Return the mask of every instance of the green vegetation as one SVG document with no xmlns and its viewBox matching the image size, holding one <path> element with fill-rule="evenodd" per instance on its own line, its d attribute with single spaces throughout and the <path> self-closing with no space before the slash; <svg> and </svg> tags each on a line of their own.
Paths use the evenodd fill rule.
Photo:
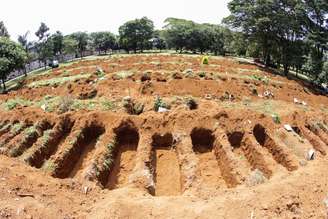
<svg viewBox="0 0 328 219">
<path fill-rule="evenodd" d="M 28 87 L 33 88 L 41 87 L 46 86 L 56 86 L 61 85 L 67 82 L 74 81 L 85 78 L 88 78 L 92 75 L 90 74 L 78 74 L 80 75 L 76 75 L 65 77 L 60 77 L 43 80 L 33 82 L 28 85 Z"/>
<path fill-rule="evenodd" d="M 10 99 L 3 103 L 1 105 L 2 108 L 8 111 L 15 109 L 18 106 L 24 107 L 28 106 L 31 106 L 32 104 L 32 102 L 31 101 L 20 98 L 16 98 L 14 99 Z"/>
<path fill-rule="evenodd" d="M 122 72 L 118 72 L 114 73 L 114 76 L 118 79 L 123 79 L 133 76 L 134 74 L 133 72 L 125 71 L 120 71 Z"/>
<path fill-rule="evenodd" d="M 166 102 L 165 103 L 161 97 L 157 96 L 154 103 L 154 110 L 157 112 L 158 111 L 160 107 L 168 109 L 170 108 L 168 104 Z"/>
<path fill-rule="evenodd" d="M 2 86 L 3 92 L 6 92 L 6 86 L 5 81 L 9 74 L 13 71 L 17 69 L 19 69 L 23 67 L 27 59 L 27 55 L 23 47 L 20 45 L 12 41 L 7 37 L 1 37 L 0 35 L 0 78 L 2 81 Z M 6 33 L 3 31 L 2 35 L 6 36 Z"/>
</svg>

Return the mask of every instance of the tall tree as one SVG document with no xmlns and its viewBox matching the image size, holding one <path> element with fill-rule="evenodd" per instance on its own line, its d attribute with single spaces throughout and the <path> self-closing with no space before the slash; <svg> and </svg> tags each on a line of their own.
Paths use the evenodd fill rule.
<svg viewBox="0 0 328 219">
<path fill-rule="evenodd" d="M 42 22 L 39 28 L 35 34 L 38 38 L 39 39 L 36 45 L 38 56 L 39 61 L 44 63 L 44 66 L 46 70 L 47 65 L 47 61 L 52 58 L 53 58 L 53 42 L 50 37 L 50 34 L 48 33 L 49 29 L 46 25 L 46 24 Z"/>
<path fill-rule="evenodd" d="M 109 32 L 95 32 L 90 34 L 92 42 L 92 45 L 99 54 L 102 52 L 108 53 L 107 52 L 108 50 L 113 49 L 114 49 L 116 43 L 116 39 L 115 35 Z"/>
<path fill-rule="evenodd" d="M 22 47 L 23 47 L 26 53 L 27 57 L 26 62 L 27 64 L 31 61 L 32 57 L 29 51 L 32 45 L 32 43 L 28 41 L 28 38 L 29 32 L 28 30 L 25 34 L 21 35 L 18 36 L 18 41 Z M 24 65 L 24 72 L 25 76 L 27 76 L 27 72 L 26 65 Z"/>
<path fill-rule="evenodd" d="M 65 36 L 63 40 L 63 52 L 66 54 L 75 54 L 76 58 L 77 57 L 78 49 L 78 43 L 73 37 L 69 35 L 70 36 Z"/>
<path fill-rule="evenodd" d="M 153 21 L 152 21 L 146 17 L 143 17 L 143 18 L 130 21 L 127 22 L 121 26 L 120 26 L 119 30 L 120 40 L 120 44 L 124 49 L 128 51 L 132 50 L 136 53 L 138 49 L 142 51 L 147 48 L 151 46 L 151 45 L 150 41 L 153 35 L 154 30 L 154 26 Z"/>
<path fill-rule="evenodd" d="M 10 36 L 6 27 L 5 26 L 3 21 L 0 21 L 0 37 L 8 37 L 9 39 Z"/>
<path fill-rule="evenodd" d="M 85 32 L 77 32 L 72 34 L 71 33 L 71 37 L 76 40 L 78 44 L 77 43 L 77 48 L 80 55 L 81 60 L 83 57 L 83 55 L 86 50 L 88 45 L 89 35 Z"/>
<path fill-rule="evenodd" d="M 55 33 L 51 36 L 51 40 L 53 41 L 53 52 L 54 56 L 58 57 L 62 55 L 63 53 L 63 46 L 64 48 L 63 42 L 64 38 L 63 34 L 59 31 L 55 31 L 57 32 Z"/>
<path fill-rule="evenodd" d="M 6 90 L 5 81 L 8 75 L 13 71 L 17 69 L 19 69 L 24 65 L 26 58 L 26 54 L 23 47 L 17 43 L 13 42 L 9 38 L 5 37 L 0 37 L 0 77 L 2 81 L 3 87 L 3 91 L 6 92 Z"/>
</svg>

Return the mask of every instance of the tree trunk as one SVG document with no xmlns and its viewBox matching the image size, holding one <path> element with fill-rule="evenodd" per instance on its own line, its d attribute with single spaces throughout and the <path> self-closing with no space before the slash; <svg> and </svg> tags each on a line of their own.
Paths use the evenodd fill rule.
<svg viewBox="0 0 328 219">
<path fill-rule="evenodd" d="M 26 65 L 24 65 L 24 74 L 26 78 L 27 76 L 27 72 Z"/>
<path fill-rule="evenodd" d="M 288 65 L 286 64 L 282 65 L 284 66 L 284 73 L 286 77 L 288 74 Z"/>
<path fill-rule="evenodd" d="M 5 78 L 2 78 L 3 89 L 3 93 L 6 93 L 6 87 L 5 82 Z"/>
</svg>

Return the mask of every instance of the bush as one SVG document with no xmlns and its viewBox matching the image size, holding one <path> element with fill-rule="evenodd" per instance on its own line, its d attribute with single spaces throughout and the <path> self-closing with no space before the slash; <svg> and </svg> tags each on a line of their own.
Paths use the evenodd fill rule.
<svg viewBox="0 0 328 219">
<path fill-rule="evenodd" d="M 144 104 L 140 103 L 137 103 L 130 98 L 132 97 L 125 97 L 123 100 L 123 107 L 125 108 L 126 112 L 132 115 L 139 115 L 143 112 L 144 108 Z"/>
<path fill-rule="evenodd" d="M 74 101 L 72 97 L 68 96 L 65 96 L 61 98 L 60 101 L 58 108 L 58 112 L 60 113 L 64 113 L 69 111 L 74 103 Z"/>
<path fill-rule="evenodd" d="M 188 98 L 186 102 L 186 104 L 190 110 L 192 110 L 197 109 L 198 105 L 196 101 L 197 100 L 195 100 L 192 98 Z"/>
<path fill-rule="evenodd" d="M 157 96 L 159 97 L 156 97 L 154 104 L 154 110 L 157 112 L 161 106 L 163 108 L 169 109 L 168 103 L 167 105 L 164 101 L 163 101 L 161 97 Z"/>
</svg>

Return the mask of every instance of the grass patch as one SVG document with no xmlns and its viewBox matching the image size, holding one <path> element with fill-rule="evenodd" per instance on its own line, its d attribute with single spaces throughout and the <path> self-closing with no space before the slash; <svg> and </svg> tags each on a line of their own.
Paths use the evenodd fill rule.
<svg viewBox="0 0 328 219">
<path fill-rule="evenodd" d="M 32 88 L 36 88 L 46 86 L 56 86 L 61 85 L 67 82 L 79 80 L 78 79 L 88 78 L 92 75 L 90 74 L 79 74 L 81 75 L 77 75 L 65 77 L 60 77 L 44 80 L 36 81 L 29 84 L 28 87 Z"/>
<path fill-rule="evenodd" d="M 1 107 L 7 111 L 13 110 L 14 109 L 18 106 L 26 107 L 27 106 L 31 106 L 32 104 L 32 102 L 31 101 L 20 98 L 13 98 L 15 99 L 10 99 L 3 103 Z"/>
<path fill-rule="evenodd" d="M 122 72 L 118 72 L 114 73 L 115 77 L 119 79 L 123 79 L 133 76 L 134 74 L 133 72 L 125 71 L 120 71 Z"/>
</svg>

